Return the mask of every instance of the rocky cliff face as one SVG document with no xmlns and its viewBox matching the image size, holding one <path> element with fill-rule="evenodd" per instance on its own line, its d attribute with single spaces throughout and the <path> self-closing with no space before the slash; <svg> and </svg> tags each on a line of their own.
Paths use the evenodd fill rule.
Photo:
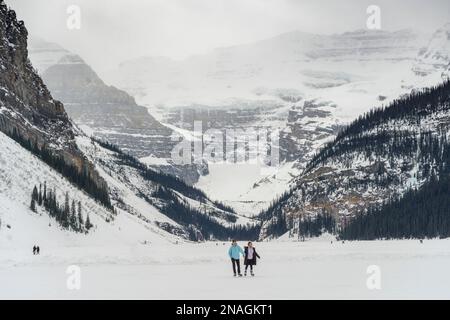
<svg viewBox="0 0 450 320">
<path fill-rule="evenodd" d="M 14 133 L 36 145 L 40 148 L 44 147 L 54 155 L 62 157 L 65 163 L 76 168 L 79 173 L 87 174 L 102 189 L 106 187 L 104 180 L 99 177 L 92 164 L 88 162 L 76 146 L 74 139 L 75 135 L 75 130 L 66 113 L 62 103 L 53 99 L 49 91 L 32 66 L 28 58 L 27 41 L 28 33 L 23 22 L 17 20 L 15 12 L 1 2 L 0 8 L 0 130 L 10 135 Z"/>
<path fill-rule="evenodd" d="M 171 163 L 171 152 L 178 140 L 172 138 L 173 130 L 163 125 L 150 114 L 147 109 L 136 104 L 135 99 L 123 91 L 112 86 L 108 86 L 82 58 L 59 46 L 39 38 L 32 38 L 30 49 L 30 58 L 55 98 L 63 102 L 66 110 L 71 119 L 89 134 L 108 141 L 118 146 L 123 150 L 139 158 L 152 159 L 162 159 L 158 163 L 158 169 L 177 176 L 191 184 L 196 182 L 203 169 L 193 165 L 180 166 Z M 149 165 L 155 166 L 150 160 Z"/>
<path fill-rule="evenodd" d="M 444 75 L 450 62 L 450 23 L 448 23 L 436 31 L 431 38 L 427 45 L 420 50 L 416 59 L 413 69 L 416 75 L 423 77 L 436 73 Z"/>
<path fill-rule="evenodd" d="M 305 100 L 302 104 L 292 107 L 289 112 L 286 124 L 286 128 L 281 131 L 280 144 L 284 160 L 295 161 L 298 168 L 303 169 L 305 165 L 311 158 L 314 152 L 320 148 L 325 142 L 335 136 L 338 130 L 342 125 L 333 113 L 336 107 L 333 103 L 316 101 L 315 99 Z"/>
<path fill-rule="evenodd" d="M 51 66 L 43 72 L 42 77 L 54 96 L 64 102 L 68 114 L 78 125 L 86 125 L 93 129 L 95 134 L 120 146 L 126 151 L 138 157 L 154 156 L 164 158 L 170 157 L 170 151 L 175 143 L 171 141 L 172 130 L 162 125 L 148 113 L 146 108 L 137 105 L 132 97 L 126 93 L 111 86 L 107 86 L 87 64 L 78 55 L 68 54 L 60 59 L 57 64 Z"/>
</svg>

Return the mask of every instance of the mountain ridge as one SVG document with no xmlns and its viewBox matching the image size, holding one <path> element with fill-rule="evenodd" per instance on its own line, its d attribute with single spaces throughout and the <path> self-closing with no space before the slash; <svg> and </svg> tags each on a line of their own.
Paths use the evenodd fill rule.
<svg viewBox="0 0 450 320">
<path fill-rule="evenodd" d="M 157 169 L 177 176 L 189 183 L 194 183 L 206 168 L 195 165 L 178 166 L 171 162 L 171 151 L 179 141 L 173 137 L 177 134 L 170 128 L 162 124 L 150 114 L 146 108 L 137 104 L 134 98 L 127 93 L 111 85 L 107 85 L 91 67 L 78 55 L 74 54 L 58 45 L 51 43 L 35 36 L 32 42 L 30 58 L 55 97 L 64 102 L 68 115 L 89 135 L 93 135 L 100 139 L 105 139 L 118 146 L 125 151 L 139 158 L 159 158 L 165 161 L 165 165 L 159 165 Z"/>
<path fill-rule="evenodd" d="M 295 179 L 294 187 L 288 192 L 267 211 L 262 214 L 267 219 L 260 237 L 279 236 L 289 230 L 298 236 L 302 236 L 301 231 L 305 221 L 309 224 L 319 217 L 330 216 L 335 219 L 337 229 L 342 230 L 357 217 L 366 213 L 369 208 L 377 208 L 393 199 L 399 199 L 411 189 L 419 189 L 434 176 L 445 178 L 449 173 L 449 160 L 450 145 L 448 141 L 450 129 L 450 81 L 435 87 L 412 93 L 395 101 L 386 107 L 375 109 L 358 118 L 342 130 L 333 141 L 325 145 L 311 160 L 301 176 Z M 318 231 L 326 225 L 318 225 Z"/>
<path fill-rule="evenodd" d="M 70 121 L 61 102 L 54 100 L 43 81 L 35 72 L 28 58 L 27 42 L 28 32 L 23 22 L 17 20 L 15 12 L 11 10 L 2 2 L 0 6 L 0 37 L 1 41 L 0 58 L 2 71 L 0 75 L 0 101 L 1 105 L 0 114 L 0 130 L 22 142 L 29 145 L 31 149 L 45 156 L 55 166 L 67 174 L 82 187 L 108 205 L 107 186 L 104 180 L 100 177 L 91 164 L 83 155 L 77 147 L 75 141 L 75 129 Z M 77 171 L 77 176 L 69 174 L 73 169 Z"/>
</svg>

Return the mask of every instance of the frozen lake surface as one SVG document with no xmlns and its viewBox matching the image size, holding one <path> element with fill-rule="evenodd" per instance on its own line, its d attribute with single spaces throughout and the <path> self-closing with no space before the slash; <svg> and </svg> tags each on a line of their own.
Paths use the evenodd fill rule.
<svg viewBox="0 0 450 320">
<path fill-rule="evenodd" d="M 450 299 L 450 240 L 426 240 L 422 245 L 418 240 L 398 241 L 351 242 L 342 243 L 334 241 L 332 245 L 329 240 L 314 240 L 305 242 L 281 242 L 257 243 L 256 247 L 262 258 L 257 264 L 255 277 L 237 278 L 232 277 L 231 263 L 227 257 L 228 243 L 180 244 L 160 244 L 117 247 L 52 246 L 41 248 L 42 255 L 33 257 L 28 247 L 15 250 L 0 248 L 0 299 L 18 298 L 33 299 L 173 299 L 313 299 L 317 298 L 332 299 L 391 299 L 395 298 L 416 299 Z M 68 290 L 67 279 L 72 275 L 65 273 L 70 265 L 80 266 L 80 290 Z M 367 268 L 372 265 L 379 266 L 381 289 L 368 289 L 366 282 L 374 274 L 367 274 Z"/>
</svg>

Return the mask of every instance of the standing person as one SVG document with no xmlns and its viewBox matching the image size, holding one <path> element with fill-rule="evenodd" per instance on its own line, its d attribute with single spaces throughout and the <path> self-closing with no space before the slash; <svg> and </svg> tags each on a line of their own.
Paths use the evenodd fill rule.
<svg viewBox="0 0 450 320">
<path fill-rule="evenodd" d="M 244 255 L 244 253 L 241 247 L 237 244 L 236 240 L 232 240 L 232 244 L 230 248 L 229 249 L 228 254 L 231 259 L 233 268 L 234 276 L 239 275 L 239 277 L 243 277 L 242 276 L 240 269 L 240 255 Z M 237 269 L 237 274 L 236 271 L 236 267 Z"/>
<path fill-rule="evenodd" d="M 35 244 L 33 247 L 33 255 L 37 254 L 36 253 L 36 251 L 37 249 Z"/>
<path fill-rule="evenodd" d="M 256 249 L 253 245 L 252 242 L 248 242 L 248 247 L 247 245 L 244 249 L 245 253 L 244 254 L 244 258 L 245 270 L 244 275 L 247 276 L 247 270 L 250 265 L 250 268 L 251 276 L 254 276 L 253 267 L 256 263 L 258 257 L 260 260 L 260 257 L 256 251 Z"/>
<path fill-rule="evenodd" d="M 38 245 L 36 249 L 37 255 L 41 254 L 40 253 L 40 248 Z"/>
</svg>

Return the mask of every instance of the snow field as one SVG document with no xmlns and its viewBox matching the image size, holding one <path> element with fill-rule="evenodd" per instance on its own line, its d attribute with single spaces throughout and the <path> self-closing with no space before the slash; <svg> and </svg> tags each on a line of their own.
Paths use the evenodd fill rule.
<svg viewBox="0 0 450 320">
<path fill-rule="evenodd" d="M 422 245 L 418 240 L 358 242 L 330 242 L 328 238 L 302 242 L 282 241 L 255 243 L 261 259 L 255 269 L 256 277 L 234 278 L 227 252 L 229 244 L 211 242 L 199 244 L 164 244 L 123 246 L 56 246 L 52 248 L 41 247 L 42 255 L 33 257 L 29 248 L 0 249 L 0 298 L 51 299 L 207 299 L 311 299 L 315 298 L 332 299 L 450 299 L 450 277 L 448 273 L 450 263 L 449 240 L 426 240 Z M 69 265 L 76 265 L 80 267 L 81 290 L 68 290 L 67 283 L 70 276 L 66 272 Z M 371 274 L 367 274 L 367 268 L 372 265 L 379 266 L 381 290 L 369 290 L 366 283 Z"/>
</svg>

